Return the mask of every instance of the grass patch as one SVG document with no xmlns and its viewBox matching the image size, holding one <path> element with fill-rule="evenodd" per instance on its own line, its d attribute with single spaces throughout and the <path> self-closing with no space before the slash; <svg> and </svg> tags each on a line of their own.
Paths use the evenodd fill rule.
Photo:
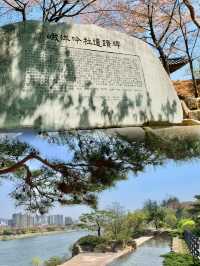
<svg viewBox="0 0 200 266">
<path fill-rule="evenodd" d="M 161 256 L 164 257 L 163 266 L 200 266 L 200 262 L 196 259 L 195 258 L 194 260 L 192 256 L 187 254 L 174 253 L 170 252 L 172 253 L 169 253 Z"/>
</svg>

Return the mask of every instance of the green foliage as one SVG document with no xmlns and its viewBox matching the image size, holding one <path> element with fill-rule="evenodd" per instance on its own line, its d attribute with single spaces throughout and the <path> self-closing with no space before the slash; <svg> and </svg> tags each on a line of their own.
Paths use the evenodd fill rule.
<svg viewBox="0 0 200 266">
<path fill-rule="evenodd" d="M 82 214 L 79 219 L 81 223 L 80 226 L 87 228 L 90 230 L 96 230 L 99 237 L 101 236 L 101 229 L 106 226 L 106 224 L 108 221 L 110 214 L 110 212 L 103 210 L 97 210 L 90 213 Z"/>
<path fill-rule="evenodd" d="M 29 228 L 29 232 L 32 233 L 37 233 L 41 231 L 41 229 L 36 227 L 31 227 L 33 228 Z"/>
<path fill-rule="evenodd" d="M 99 245 L 105 244 L 107 243 L 107 239 L 102 237 L 92 236 L 94 235 L 90 235 L 83 237 L 78 240 L 79 245 L 82 246 L 89 246 L 92 248 L 90 249 L 94 249 Z"/>
<path fill-rule="evenodd" d="M 108 249 L 108 243 L 100 243 L 102 244 L 98 244 L 95 248 L 95 251 L 98 252 L 100 252 L 105 253 Z"/>
<path fill-rule="evenodd" d="M 181 233 L 180 235 L 180 231 L 176 229 L 176 230 L 171 231 L 169 232 L 169 236 L 172 238 L 179 236 L 181 239 L 182 235 Z"/>
<path fill-rule="evenodd" d="M 57 228 L 53 226 L 49 226 L 45 229 L 49 232 L 52 232 L 57 230 Z"/>
<path fill-rule="evenodd" d="M 164 209 L 160 206 L 159 205 L 156 201 L 149 200 L 147 201 L 146 201 L 143 208 L 146 213 L 147 219 L 147 220 L 150 224 L 151 221 L 157 230 L 160 226 L 161 226 L 164 221 L 165 214 Z"/>
<path fill-rule="evenodd" d="M 127 229 L 126 224 L 126 215 L 127 215 L 125 210 L 119 203 L 115 202 L 108 208 L 109 214 L 110 212 L 109 217 L 106 228 L 105 228 L 107 236 L 112 239 L 117 240 L 121 240 L 129 238 Z"/>
<path fill-rule="evenodd" d="M 189 211 L 191 215 L 192 215 L 194 220 L 195 220 L 198 225 L 200 225 L 200 195 L 195 195 L 195 200 L 194 204 L 193 204 L 191 209 Z"/>
<path fill-rule="evenodd" d="M 22 229 L 18 229 L 16 230 L 16 234 L 22 235 L 20 234 L 25 234 L 29 233 L 29 229 L 25 228 L 20 228 Z"/>
<path fill-rule="evenodd" d="M 44 139 L 62 146 L 67 146 L 70 156 L 61 160 L 47 159 L 42 155 L 42 151 L 36 149 L 29 144 L 21 142 L 15 139 L 2 138 L 0 141 L 0 178 L 8 178 L 17 184 L 11 195 L 16 201 L 18 205 L 24 205 L 28 210 L 35 211 L 39 211 L 42 215 L 57 202 L 64 205 L 79 204 L 86 204 L 92 207 L 97 207 L 97 197 L 98 193 L 110 187 L 113 187 L 118 181 L 127 179 L 128 173 L 131 172 L 135 174 L 141 172 L 149 165 L 157 166 L 162 164 L 169 158 L 177 160 L 185 160 L 200 156 L 200 140 L 191 139 L 174 139 L 170 140 L 161 138 L 156 136 L 152 133 L 147 132 L 145 140 L 131 140 L 121 136 L 109 136 L 99 131 L 89 132 L 85 133 L 76 131 L 77 132 L 60 132 L 54 136 L 42 136 Z M 31 169 L 30 164 L 31 159 L 38 161 L 37 168 Z M 160 208 L 159 213 L 161 220 L 162 212 Z"/>
<path fill-rule="evenodd" d="M 59 265 L 63 263 L 63 260 L 59 257 L 55 256 L 49 259 L 49 260 L 44 262 L 44 266 L 55 266 Z"/>
<path fill-rule="evenodd" d="M 178 220 L 177 219 L 175 211 L 169 208 L 164 208 L 165 215 L 164 218 L 164 222 L 166 225 L 167 226 L 173 229 L 175 229 L 177 225 Z"/>
<path fill-rule="evenodd" d="M 193 229 L 192 232 L 195 236 L 200 237 L 200 228 L 198 227 L 197 227 Z"/>
<path fill-rule="evenodd" d="M 178 225 L 178 229 L 182 232 L 185 230 L 191 230 L 195 229 L 195 227 L 196 225 L 194 220 L 190 219 L 183 219 L 179 221 Z"/>
<path fill-rule="evenodd" d="M 10 229 L 4 229 L 3 231 L 3 235 L 8 236 L 13 234 L 12 230 Z"/>
<path fill-rule="evenodd" d="M 171 159 L 175 160 L 176 161 L 185 161 L 190 160 L 193 158 L 199 158 L 200 156 L 200 141 L 198 137 L 194 137 L 180 138 L 182 137 L 168 138 L 164 139 L 161 137 L 155 136 L 153 133 L 149 132 L 148 141 L 149 141 L 149 145 L 153 150 L 157 152 L 158 155 L 161 159 L 161 155 L 163 157 L 162 160 Z"/>
<path fill-rule="evenodd" d="M 179 207 L 176 211 L 176 216 L 178 220 L 179 220 L 183 218 L 190 218 L 191 216 L 190 211 L 189 213 L 190 209 L 183 207 Z"/>
<path fill-rule="evenodd" d="M 84 133 L 76 132 L 72 133 L 60 132 L 57 136 L 52 138 L 48 136 L 46 137 L 49 141 L 67 147 L 71 155 L 70 159 L 58 160 L 44 158 L 41 151 L 37 150 L 29 144 L 18 141 L 5 139 L 0 139 L 0 176 L 12 179 L 17 185 L 11 195 L 16 200 L 18 205 L 25 205 L 28 210 L 35 211 L 39 211 L 42 215 L 57 202 L 64 205 L 79 204 L 86 204 L 93 207 L 97 206 L 97 193 L 115 185 L 117 181 L 126 179 L 129 171 L 136 173 L 143 171 L 147 164 L 161 165 L 163 157 L 160 158 L 156 151 L 149 147 L 149 143 L 144 141 L 130 141 L 119 136 L 109 136 L 101 132 L 96 132 Z M 28 163 L 32 160 L 37 160 L 39 163 L 37 168 L 31 169 Z M 9 170 L 8 166 L 12 166 L 12 170 Z M 19 162 L 24 159 L 23 163 Z M 39 191 L 35 194 L 35 190 Z"/>
<path fill-rule="evenodd" d="M 180 206 L 180 202 L 178 198 L 176 197 L 171 196 L 166 199 L 162 201 L 162 206 L 168 208 L 174 209 L 174 210 L 179 208 Z"/>
<path fill-rule="evenodd" d="M 126 229 L 127 234 L 127 238 L 130 239 L 132 237 L 138 237 L 142 235 L 143 235 L 144 230 L 146 226 L 146 223 L 147 219 L 146 215 L 144 211 L 136 211 L 132 213 L 129 212 L 126 217 L 125 220 L 124 226 Z"/>
<path fill-rule="evenodd" d="M 42 263 L 41 259 L 38 257 L 34 257 L 32 260 L 32 265 L 35 266 L 40 266 Z"/>
<path fill-rule="evenodd" d="M 175 253 L 168 253 L 170 254 L 163 255 L 164 259 L 163 266 L 200 266 L 200 262 L 196 261 L 198 260 L 193 260 L 193 257 L 191 255 Z"/>
</svg>

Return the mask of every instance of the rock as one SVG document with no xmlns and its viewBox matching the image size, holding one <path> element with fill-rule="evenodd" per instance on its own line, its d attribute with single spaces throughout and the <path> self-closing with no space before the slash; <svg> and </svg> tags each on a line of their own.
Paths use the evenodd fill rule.
<svg viewBox="0 0 200 266">
<path fill-rule="evenodd" d="M 112 252 L 112 247 L 111 249 L 110 245 L 106 244 L 100 244 L 94 249 L 94 253 L 95 252 L 99 253 Z"/>
<path fill-rule="evenodd" d="M 72 256 L 75 256 L 82 252 L 82 250 L 80 246 L 79 247 L 78 243 L 76 243 L 73 245 L 72 252 Z"/>
<path fill-rule="evenodd" d="M 160 61 L 153 52 L 144 42 L 122 33 L 101 28 L 94 25 L 58 24 L 44 24 L 33 21 L 22 23 L 11 24 L 0 28 L 0 93 L 0 129 L 6 131 L 25 129 L 24 128 L 51 131 L 75 129 L 85 129 L 136 126 L 140 126 L 146 123 L 158 122 L 181 123 L 183 118 L 183 114 L 180 102 L 171 82 Z"/>
<path fill-rule="evenodd" d="M 127 246 L 129 246 L 133 248 L 134 249 L 138 248 L 137 247 L 136 241 L 134 240 L 131 240 L 127 241 Z"/>
<path fill-rule="evenodd" d="M 121 250 L 125 248 L 125 242 L 122 240 L 113 240 L 109 242 L 109 244 L 111 248 L 112 252 L 118 252 L 116 251 Z"/>
</svg>

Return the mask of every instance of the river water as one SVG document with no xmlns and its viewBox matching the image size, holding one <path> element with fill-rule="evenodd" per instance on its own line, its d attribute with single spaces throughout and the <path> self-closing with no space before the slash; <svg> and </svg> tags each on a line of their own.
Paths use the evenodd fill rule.
<svg viewBox="0 0 200 266">
<path fill-rule="evenodd" d="M 170 239 L 167 237 L 157 237 L 155 238 L 150 240 L 145 243 L 136 250 L 136 251 L 131 254 L 119 259 L 115 262 L 109 265 L 112 266 L 162 266 L 163 264 L 163 259 L 160 255 L 166 254 L 166 253 L 170 252 Z"/>
<path fill-rule="evenodd" d="M 6 241 L 0 241 L 0 266 L 32 266 L 31 261 L 33 257 L 39 257 L 43 260 L 46 260 L 53 256 L 65 257 L 67 258 L 71 257 L 71 247 L 79 238 L 88 234 L 88 231 L 75 231 L 71 232 L 64 232 L 57 234 L 53 235 L 39 236 L 30 238 L 14 240 Z M 163 237 L 157 237 L 153 239 L 148 241 L 131 254 L 124 257 L 111 264 L 110 266 L 162 266 L 163 259 L 159 256 L 167 253 L 171 250 L 169 246 L 170 242 L 169 238 Z"/>
<path fill-rule="evenodd" d="M 86 231 L 74 231 L 72 232 L 63 232 L 61 233 L 42 236 L 39 236 L 23 239 L 4 241 L 0 241 L 0 266 L 32 266 L 31 262 L 33 257 L 39 257 L 43 260 L 46 260 L 53 256 L 56 256 L 69 258 L 71 255 L 71 248 L 74 243 L 81 237 L 86 235 L 89 233 Z"/>
</svg>

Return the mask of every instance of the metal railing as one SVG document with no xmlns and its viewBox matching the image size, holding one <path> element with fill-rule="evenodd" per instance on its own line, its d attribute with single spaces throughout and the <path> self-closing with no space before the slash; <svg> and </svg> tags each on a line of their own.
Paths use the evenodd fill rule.
<svg viewBox="0 0 200 266">
<path fill-rule="evenodd" d="M 184 234 L 184 238 L 191 254 L 193 256 L 199 259 L 200 261 L 200 238 L 196 236 L 191 232 L 189 231 L 185 231 Z"/>
</svg>

